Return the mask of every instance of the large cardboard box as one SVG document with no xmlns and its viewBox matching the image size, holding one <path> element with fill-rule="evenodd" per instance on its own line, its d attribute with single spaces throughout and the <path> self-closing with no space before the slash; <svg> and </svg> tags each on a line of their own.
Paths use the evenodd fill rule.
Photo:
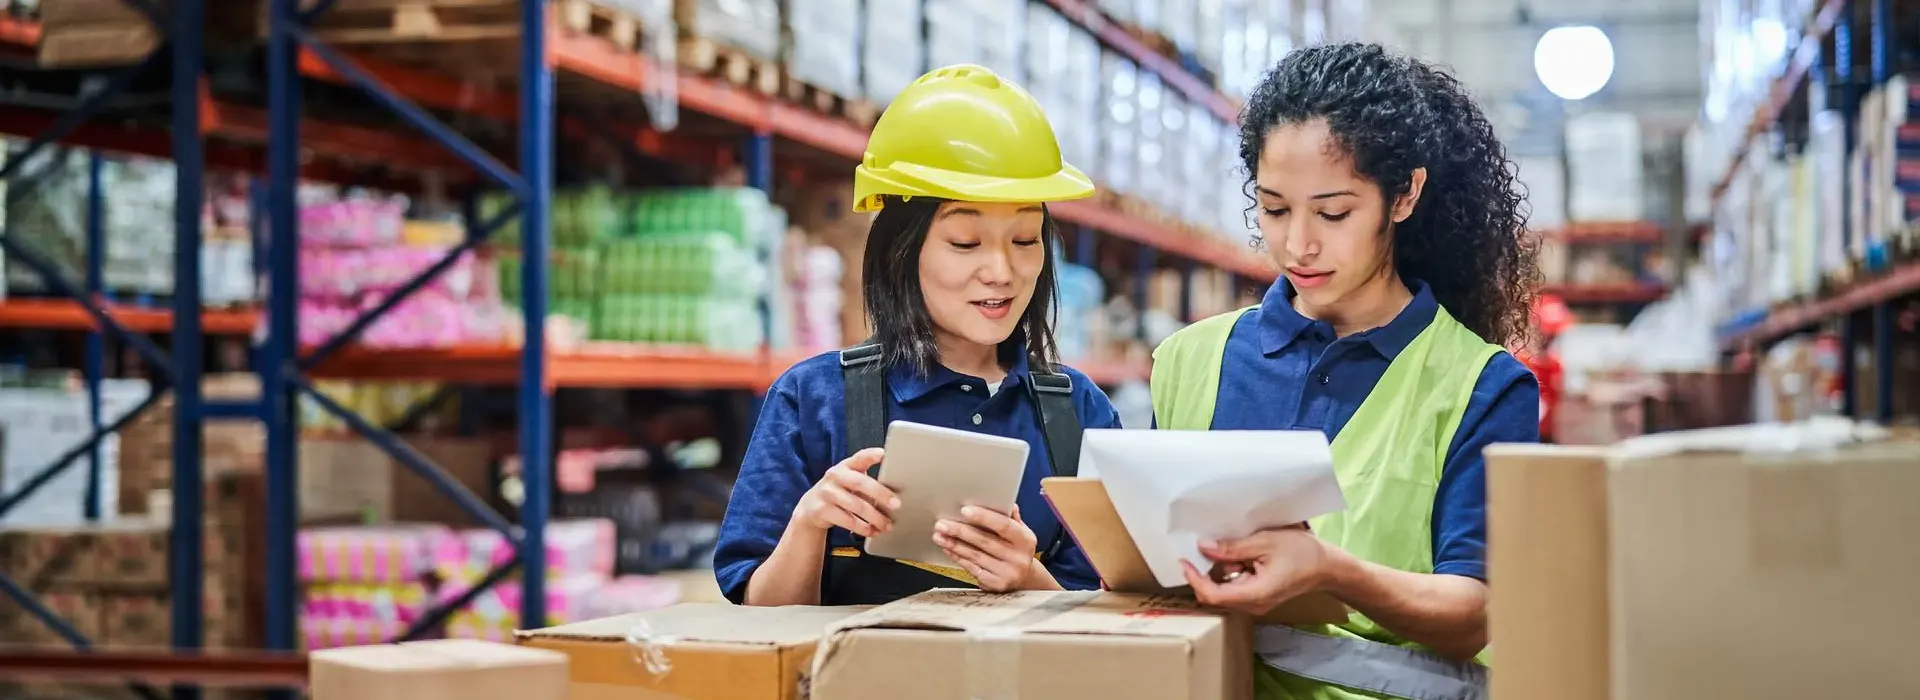
<svg viewBox="0 0 1920 700">
<path fill-rule="evenodd" d="M 806 697 L 806 681 L 817 644 L 828 625 L 867 607 L 748 607 L 725 604 L 683 604 L 663 609 L 518 633 L 522 645 L 565 653 L 570 658 L 570 700 L 613 700 L 617 698 L 673 698 L 677 700 L 796 700 Z"/>
<path fill-rule="evenodd" d="M 315 651 L 309 657 L 311 698 L 320 700 L 566 700 L 568 659 L 563 654 L 475 640 L 439 640 L 401 644 L 353 647 Z"/>
<path fill-rule="evenodd" d="M 1050 477 L 1042 481 L 1043 494 L 1101 578 L 1103 587 L 1109 591 L 1158 596 L 1192 596 L 1191 589 L 1186 587 L 1170 589 L 1159 585 L 1099 480 L 1088 478 Z M 1352 612 L 1345 604 L 1325 593 L 1310 593 L 1283 603 L 1257 621 L 1262 623 L 1287 625 L 1346 622 Z"/>
<path fill-rule="evenodd" d="M 995 594 L 972 590 L 934 590 L 850 617 L 833 624 L 814 660 L 813 695 L 820 700 L 925 700 L 989 698 L 1100 698 L 1104 700 L 1249 698 L 1252 691 L 1251 623 L 1246 618 L 1208 611 L 1188 599 L 1095 592 L 1027 592 Z"/>
<path fill-rule="evenodd" d="M 1920 697 L 1920 675 L 1905 637 L 1920 621 L 1910 589 L 1920 574 L 1920 551 L 1910 540 L 1920 529 L 1920 442 L 1840 421 L 1724 428 L 1645 436 L 1608 448 L 1493 447 L 1489 449 L 1491 605 L 1495 698 L 1632 699 L 1719 697 L 1765 700 L 1828 697 L 1838 692 L 1865 697 Z"/>
</svg>

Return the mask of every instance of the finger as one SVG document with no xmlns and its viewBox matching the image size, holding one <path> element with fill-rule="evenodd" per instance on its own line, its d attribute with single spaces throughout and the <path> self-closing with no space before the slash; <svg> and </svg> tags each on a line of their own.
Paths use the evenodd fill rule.
<svg viewBox="0 0 1920 700">
<path fill-rule="evenodd" d="M 877 533 L 891 528 L 891 520 L 871 503 L 861 497 L 840 489 L 830 488 L 823 493 L 829 504 L 853 517 L 862 521 Z"/>
<path fill-rule="evenodd" d="M 839 466 L 863 475 L 883 460 L 884 448 L 874 447 L 860 450 L 841 462 Z"/>
<path fill-rule="evenodd" d="M 968 506 L 962 508 L 960 514 L 967 523 L 983 529 L 1011 542 L 1019 541 L 1023 524 L 1017 519 L 986 508 Z"/>
<path fill-rule="evenodd" d="M 1014 578 L 1009 572 L 1010 566 L 1007 562 L 971 544 L 936 534 L 936 544 L 940 544 L 948 554 L 949 558 L 962 565 L 985 587 L 998 589 L 1007 586 Z M 941 539 L 946 540 L 943 545 Z"/>
<path fill-rule="evenodd" d="M 1021 552 L 1017 544 L 1008 541 L 996 533 L 971 524 L 946 520 L 936 522 L 936 532 L 967 543 L 999 559 L 1012 559 L 1019 556 L 1030 556 L 1031 552 Z"/>
<path fill-rule="evenodd" d="M 1199 601 L 1209 605 L 1217 605 L 1219 587 L 1213 580 L 1190 562 L 1182 560 L 1181 564 L 1183 576 Z"/>
<path fill-rule="evenodd" d="M 828 476 L 836 484 L 847 491 L 855 494 L 871 503 L 885 508 L 889 511 L 900 508 L 900 501 L 892 491 L 871 477 L 861 472 L 849 470 L 830 470 Z"/>
<path fill-rule="evenodd" d="M 1201 543 L 1200 550 L 1208 558 L 1217 562 L 1241 562 L 1258 560 L 1265 557 L 1272 548 L 1273 533 L 1261 532 L 1248 537 Z"/>
</svg>

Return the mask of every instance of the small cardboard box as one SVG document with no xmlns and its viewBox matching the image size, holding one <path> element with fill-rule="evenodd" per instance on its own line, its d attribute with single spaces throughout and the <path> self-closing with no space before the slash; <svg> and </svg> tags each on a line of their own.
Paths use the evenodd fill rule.
<svg viewBox="0 0 1920 700">
<path fill-rule="evenodd" d="M 1189 588 L 1168 589 L 1159 585 L 1108 496 L 1103 484 L 1098 479 L 1051 477 L 1042 480 L 1043 493 L 1101 578 L 1105 589 L 1116 592 L 1150 595 L 1192 596 Z M 1310 593 L 1285 602 L 1256 621 L 1265 624 L 1335 624 L 1347 621 L 1351 611 L 1344 603 L 1324 593 Z"/>
<path fill-rule="evenodd" d="M 1722 428 L 1644 436 L 1607 448 L 1489 447 L 1491 588 L 1490 621 L 1494 652 L 1493 696 L 1498 699 L 1731 698 L 1778 700 L 1832 696 L 1838 687 L 1860 697 L 1920 697 L 1907 631 L 1920 626 L 1920 605 L 1913 604 L 1912 582 L 1920 576 L 1920 551 L 1911 541 L 1920 528 L 1920 442 L 1889 437 L 1872 428 L 1824 422 Z"/>
<path fill-rule="evenodd" d="M 1187 599 L 1097 592 L 1027 592 L 995 594 L 972 590 L 934 590 L 834 623 L 814 660 L 813 695 L 820 700 L 927 700 L 987 698 L 1100 698 L 1104 700 L 1248 698 L 1252 693 L 1251 627 L 1245 618 L 1209 611 Z"/>
<path fill-rule="evenodd" d="M 827 626 L 867 607 L 749 607 L 726 604 L 683 604 L 657 610 L 518 633 L 522 645 L 566 654 L 571 660 L 570 700 L 613 700 L 617 698 L 673 698 L 677 700 L 795 700 L 806 697 L 805 682 L 817 644 Z"/>
<path fill-rule="evenodd" d="M 563 654 L 475 640 L 439 640 L 391 645 L 378 645 L 320 650 L 309 654 L 311 699 L 315 700 L 567 700 L 568 658 Z"/>
</svg>

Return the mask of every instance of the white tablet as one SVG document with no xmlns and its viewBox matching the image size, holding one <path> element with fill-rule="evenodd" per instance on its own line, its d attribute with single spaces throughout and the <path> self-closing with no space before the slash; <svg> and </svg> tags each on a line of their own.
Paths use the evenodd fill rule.
<svg viewBox="0 0 1920 700">
<path fill-rule="evenodd" d="M 892 513 L 893 529 L 866 539 L 864 549 L 871 555 L 949 566 L 954 565 L 932 540 L 935 522 L 941 519 L 959 520 L 962 506 L 977 506 L 1008 513 L 1014 506 L 1026 468 L 1029 446 L 1024 440 L 987 435 L 905 421 L 892 421 L 888 427 L 884 460 L 879 467 L 878 480 L 894 492 L 903 504 Z"/>
</svg>

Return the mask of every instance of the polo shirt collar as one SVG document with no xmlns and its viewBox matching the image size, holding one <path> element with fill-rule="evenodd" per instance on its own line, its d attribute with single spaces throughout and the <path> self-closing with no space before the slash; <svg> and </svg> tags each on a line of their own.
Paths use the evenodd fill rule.
<svg viewBox="0 0 1920 700">
<path fill-rule="evenodd" d="M 1418 279 L 1402 278 L 1414 297 L 1405 308 L 1386 325 L 1360 333 L 1361 337 L 1386 359 L 1393 360 L 1424 331 L 1436 315 L 1438 304 L 1428 285 Z M 1301 314 L 1290 305 L 1294 294 L 1289 282 L 1283 277 L 1270 287 L 1262 301 L 1259 322 L 1260 347 L 1264 354 L 1274 354 L 1286 348 L 1317 323 Z"/>
<path fill-rule="evenodd" d="M 895 401 L 902 404 L 919 399 L 943 387 L 968 382 L 983 382 L 981 378 L 963 374 L 938 364 L 924 375 L 911 366 L 897 365 L 888 369 L 887 383 Z M 1001 385 L 1001 391 L 1018 387 L 1030 370 L 1024 339 L 1017 335 L 1002 345 L 1002 357 L 1010 360 L 1008 373 Z"/>
</svg>

